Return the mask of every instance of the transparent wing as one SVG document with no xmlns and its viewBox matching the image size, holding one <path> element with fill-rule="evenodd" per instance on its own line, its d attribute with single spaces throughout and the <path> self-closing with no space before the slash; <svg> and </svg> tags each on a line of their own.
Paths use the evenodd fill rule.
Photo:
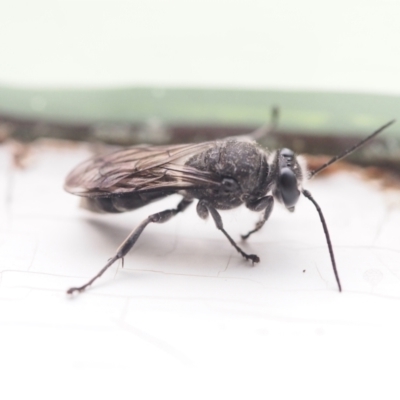
<svg viewBox="0 0 400 400">
<path fill-rule="evenodd" d="M 184 165 L 185 161 L 192 156 L 215 146 L 215 142 L 205 142 L 198 144 L 190 144 L 166 146 L 138 146 L 117 151 L 107 155 L 94 157 L 78 165 L 67 177 L 64 187 L 70 193 L 82 196 L 103 196 L 133 192 L 142 192 L 165 189 L 178 191 L 186 188 L 201 187 L 208 185 L 219 185 L 218 176 Z"/>
</svg>

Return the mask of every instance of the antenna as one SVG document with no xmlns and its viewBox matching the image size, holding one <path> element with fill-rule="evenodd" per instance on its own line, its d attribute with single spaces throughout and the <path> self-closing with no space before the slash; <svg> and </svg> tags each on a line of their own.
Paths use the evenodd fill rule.
<svg viewBox="0 0 400 400">
<path fill-rule="evenodd" d="M 309 180 L 318 173 L 337 161 L 342 159 L 356 150 L 362 146 L 376 136 L 395 122 L 395 120 L 392 120 L 384 125 L 362 140 L 353 146 L 336 156 L 320 167 L 313 171 L 309 172 Z M 325 236 L 329 251 L 331 262 L 335 276 L 339 291 L 340 293 L 342 290 L 340 280 L 337 269 L 332 245 L 329 233 L 326 222 L 321 209 L 318 204 L 312 196 L 310 192 L 306 190 L 302 190 L 302 194 L 311 201 L 314 205 L 319 215 L 323 228 Z"/>
<path fill-rule="evenodd" d="M 347 156 L 352 153 L 359 148 L 376 136 L 395 122 L 397 120 L 392 120 L 384 125 L 374 132 L 353 146 L 346 150 L 342 153 L 334 157 L 326 163 L 324 164 L 320 167 L 313 171 L 309 172 L 309 176 L 308 174 L 309 179 L 310 179 L 323 170 L 332 164 Z"/>
<path fill-rule="evenodd" d="M 316 208 L 320 218 L 322 224 L 326 239 L 328 247 L 332 265 L 335 276 L 339 291 L 340 293 L 342 290 L 340 280 L 338 273 L 334 256 L 333 249 L 331 241 L 326 222 L 321 209 L 317 203 L 312 196 L 310 192 L 306 190 L 302 190 L 303 195 L 307 198 L 313 203 Z"/>
</svg>

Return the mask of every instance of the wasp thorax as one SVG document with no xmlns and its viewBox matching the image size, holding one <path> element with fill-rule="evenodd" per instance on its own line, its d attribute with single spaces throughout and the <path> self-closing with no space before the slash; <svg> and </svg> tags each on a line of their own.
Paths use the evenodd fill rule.
<svg viewBox="0 0 400 400">
<path fill-rule="evenodd" d="M 217 142 L 215 146 L 200 154 L 193 156 L 185 164 L 198 170 L 209 172 L 219 182 L 219 186 L 189 192 L 195 197 L 206 200 L 218 209 L 227 209 L 236 207 L 244 202 L 245 198 L 257 199 L 265 195 L 268 191 L 269 175 L 269 168 L 265 152 L 254 143 L 250 142 L 243 142 L 232 139 L 224 141 Z"/>
</svg>

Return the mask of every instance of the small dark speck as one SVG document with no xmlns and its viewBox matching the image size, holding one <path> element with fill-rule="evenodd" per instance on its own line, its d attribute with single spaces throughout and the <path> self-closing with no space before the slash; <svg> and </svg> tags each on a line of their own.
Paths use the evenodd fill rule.
<svg viewBox="0 0 400 400">
<path fill-rule="evenodd" d="M 303 272 L 304 273 L 307 271 L 304 269 Z"/>
</svg>

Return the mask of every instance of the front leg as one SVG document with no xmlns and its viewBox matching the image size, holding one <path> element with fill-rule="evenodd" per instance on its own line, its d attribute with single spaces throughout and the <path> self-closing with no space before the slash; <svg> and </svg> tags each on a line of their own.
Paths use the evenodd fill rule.
<svg viewBox="0 0 400 400">
<path fill-rule="evenodd" d="M 259 262 L 260 260 L 258 256 L 253 254 L 247 254 L 239 247 L 225 230 L 223 227 L 223 223 L 220 215 L 217 210 L 213 207 L 205 200 L 200 200 L 197 205 L 197 213 L 202 219 L 206 219 L 209 213 L 210 213 L 215 223 L 217 228 L 224 233 L 224 234 L 236 250 L 247 260 L 251 260 L 253 264 Z"/>
<path fill-rule="evenodd" d="M 253 211 L 260 211 L 264 210 L 261 219 L 257 223 L 254 229 L 250 231 L 246 234 L 241 236 L 244 241 L 252 234 L 256 232 L 261 229 L 270 216 L 273 209 L 274 201 L 273 196 L 266 196 L 251 203 L 246 203 L 246 207 Z"/>
</svg>

